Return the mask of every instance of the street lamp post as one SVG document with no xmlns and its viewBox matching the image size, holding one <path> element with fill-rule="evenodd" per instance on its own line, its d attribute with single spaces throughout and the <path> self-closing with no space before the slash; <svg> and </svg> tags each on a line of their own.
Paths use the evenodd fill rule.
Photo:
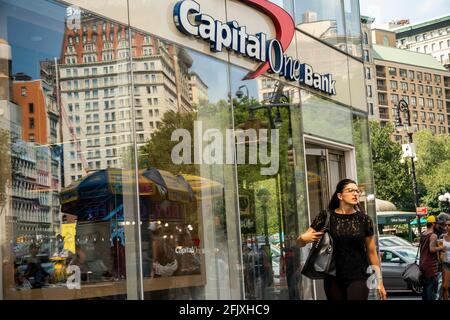
<svg viewBox="0 0 450 320">
<path fill-rule="evenodd" d="M 264 222 L 264 228 L 265 244 L 268 248 L 269 246 L 269 238 L 268 223 L 267 218 L 268 220 L 267 213 L 267 205 L 270 200 L 270 191 L 265 188 L 263 188 L 258 191 L 257 196 L 260 201 L 262 205 Z"/>
<path fill-rule="evenodd" d="M 404 152 L 402 157 L 402 161 L 404 161 L 404 158 L 411 158 L 411 170 L 413 186 L 413 191 L 414 203 L 416 210 L 418 230 L 420 235 L 421 231 L 420 216 L 417 211 L 419 205 L 418 201 L 417 186 L 417 182 L 415 168 L 415 163 L 417 159 L 415 151 L 415 146 L 413 142 L 413 133 L 414 131 L 411 125 L 410 112 L 408 103 L 402 99 L 397 103 L 396 127 L 399 131 L 405 129 L 408 137 L 408 144 L 402 146 Z M 406 123 L 402 124 L 401 113 L 405 113 L 406 117 Z"/>
</svg>

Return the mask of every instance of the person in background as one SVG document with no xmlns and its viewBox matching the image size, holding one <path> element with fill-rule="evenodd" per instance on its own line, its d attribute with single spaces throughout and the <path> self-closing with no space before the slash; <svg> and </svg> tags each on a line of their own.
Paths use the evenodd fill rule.
<svg viewBox="0 0 450 320">
<path fill-rule="evenodd" d="M 29 247 L 30 256 L 27 260 L 27 267 L 24 277 L 31 282 L 33 288 L 40 288 L 48 282 L 49 276 L 47 272 L 42 268 L 40 260 L 38 256 L 39 250 L 39 246 L 33 242 Z"/>
<path fill-rule="evenodd" d="M 442 212 L 435 218 L 437 219 L 435 232 L 438 238 L 438 243 L 442 244 L 442 240 L 447 231 L 445 225 L 446 221 L 450 219 L 450 215 L 446 213 Z M 442 292 L 443 276 L 443 259 L 438 259 L 438 286 L 436 294 L 436 300 L 441 300 L 443 291 Z M 438 258 L 441 256 L 439 255 L 438 254 Z"/>
<path fill-rule="evenodd" d="M 111 249 L 111 254 L 113 262 L 113 275 L 115 279 L 125 279 L 126 277 L 126 273 L 125 252 L 125 248 L 123 244 L 122 245 L 122 240 L 120 236 L 115 236 L 113 239 Z"/>
<path fill-rule="evenodd" d="M 440 259 L 442 263 L 442 300 L 448 300 L 449 294 L 449 286 L 448 284 L 450 280 L 450 216 L 447 214 L 447 218 L 444 224 L 447 232 L 444 234 L 440 240 L 442 243 L 443 250 L 441 254 L 442 259 Z"/>
<path fill-rule="evenodd" d="M 435 232 L 436 226 L 436 216 L 429 216 L 427 219 L 427 230 L 421 235 L 420 244 L 420 258 L 419 267 L 422 273 L 423 285 L 422 300 L 435 300 L 438 287 L 438 252 L 442 250 L 442 248 L 437 247 L 437 236 Z"/>
</svg>

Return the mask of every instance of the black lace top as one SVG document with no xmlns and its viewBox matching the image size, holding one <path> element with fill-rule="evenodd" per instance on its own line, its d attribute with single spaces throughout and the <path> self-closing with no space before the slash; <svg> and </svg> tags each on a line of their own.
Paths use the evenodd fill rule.
<svg viewBox="0 0 450 320">
<path fill-rule="evenodd" d="M 336 277 L 342 280 L 366 280 L 370 274 L 366 273 L 369 265 L 365 242 L 365 238 L 373 236 L 374 232 L 372 219 L 368 215 L 358 212 L 351 214 L 339 214 L 332 211 L 330 219 L 330 233 L 333 239 L 336 270 Z M 326 218 L 326 212 L 321 212 L 314 220 L 311 225 L 314 230 L 319 231 L 323 228 Z"/>
</svg>

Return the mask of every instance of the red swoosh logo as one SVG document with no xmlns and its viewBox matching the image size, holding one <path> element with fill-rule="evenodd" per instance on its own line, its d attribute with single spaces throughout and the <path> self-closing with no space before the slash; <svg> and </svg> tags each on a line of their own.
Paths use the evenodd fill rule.
<svg viewBox="0 0 450 320">
<path fill-rule="evenodd" d="M 276 38 L 281 44 L 284 52 L 285 52 L 291 43 L 294 36 L 295 28 L 295 24 L 290 14 L 282 8 L 275 4 L 266 0 L 237 0 L 252 7 L 261 12 L 265 14 L 273 21 L 276 32 Z M 254 79 L 266 72 L 269 68 L 269 63 L 267 62 L 261 65 L 254 71 L 247 74 L 243 80 Z"/>
</svg>

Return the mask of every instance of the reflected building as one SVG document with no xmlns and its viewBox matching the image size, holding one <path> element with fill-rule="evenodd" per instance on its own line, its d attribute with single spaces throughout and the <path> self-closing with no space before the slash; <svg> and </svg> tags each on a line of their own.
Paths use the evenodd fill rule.
<svg viewBox="0 0 450 320">
<path fill-rule="evenodd" d="M 0 251 L 0 258 L 2 262 L 0 269 L 5 274 L 11 274 L 14 258 L 11 251 L 3 249 L 6 248 L 5 244 L 9 244 L 17 233 L 18 225 L 16 216 L 14 210 L 18 202 L 14 195 L 14 175 L 12 163 L 18 160 L 12 147 L 13 143 L 20 140 L 21 136 L 21 107 L 11 102 L 12 91 L 11 78 L 11 47 L 7 41 L 0 39 L 0 151 L 1 169 L 0 182 L 0 237 L 3 247 Z"/>
<path fill-rule="evenodd" d="M 300 98 L 298 90 L 293 90 L 292 87 L 287 86 L 279 89 L 280 81 L 274 79 L 268 78 L 262 78 L 257 80 L 258 101 L 261 103 L 268 103 L 273 100 L 280 102 L 280 95 L 283 95 L 285 99 L 284 102 L 288 101 L 295 104 L 300 103 Z M 275 96 L 278 94 L 277 99 Z"/>
<path fill-rule="evenodd" d="M 302 22 L 297 27 L 301 30 L 336 47 L 345 52 L 348 52 L 350 55 L 360 57 L 361 55 L 361 37 L 360 33 L 353 35 L 346 34 L 338 31 L 338 24 L 336 20 L 317 20 L 317 13 L 312 11 L 307 11 L 302 14 Z"/>
<path fill-rule="evenodd" d="M 3 64 L 4 76 L 2 86 L 2 129 L 9 133 L 6 141 L 2 141 L 10 146 L 9 163 L 1 162 L 6 168 L 6 177 L 8 189 L 5 193 L 9 196 L 11 201 L 7 207 L 8 216 L 13 222 L 13 229 L 6 233 L 15 246 L 25 246 L 33 241 L 43 244 L 43 250 L 50 251 L 50 241 L 59 230 L 60 220 L 59 200 L 60 182 L 60 170 L 57 149 L 58 134 L 56 130 L 58 119 L 55 97 L 52 87 L 40 80 L 33 80 L 24 74 L 10 75 L 10 61 Z M 25 254 L 19 248 L 15 254 Z M 9 44 L 5 43 L 1 44 L 6 48 Z"/>
<path fill-rule="evenodd" d="M 189 89 L 190 91 L 189 96 L 193 106 L 198 106 L 200 103 L 209 101 L 208 91 L 208 87 L 197 73 L 193 72 L 192 71 L 189 75 Z"/>
<path fill-rule="evenodd" d="M 336 20 L 317 20 L 317 12 L 308 11 L 302 14 L 302 22 L 297 25 L 300 30 L 304 31 L 313 36 L 324 41 L 329 42 L 334 46 L 339 47 L 341 50 L 346 51 L 346 37 L 343 33 L 341 37 L 338 34 L 338 26 Z"/>
<path fill-rule="evenodd" d="M 49 242 L 59 231 L 61 223 L 59 205 L 60 178 L 61 174 L 60 170 L 59 137 L 58 130 L 59 116 L 56 104 L 56 94 L 54 83 L 48 82 L 48 78 L 35 80 L 22 73 L 12 76 L 12 102 L 19 107 L 20 120 L 20 137 L 12 143 L 12 197 L 13 201 L 12 212 L 17 221 L 16 226 L 15 241 L 26 243 L 32 241 L 45 242 L 46 251 L 50 249 Z M 47 74 L 51 64 L 43 62 L 41 66 L 41 74 Z"/>
<path fill-rule="evenodd" d="M 61 108 L 63 115 L 63 138 L 71 142 L 65 146 L 66 157 L 64 167 L 66 186 L 83 176 L 90 171 L 121 166 L 120 155 L 133 140 L 130 133 L 132 118 L 130 106 L 132 98 L 135 108 L 136 143 L 139 149 L 147 142 L 153 132 L 159 128 L 164 114 L 169 111 L 184 113 L 192 110 L 194 105 L 207 96 L 207 88 L 198 76 L 188 72 L 192 64 L 192 59 L 185 50 L 166 43 L 150 35 L 144 35 L 134 31 L 130 31 L 120 24 L 105 21 L 83 12 L 79 29 L 69 27 L 65 29 L 62 54 L 59 69 L 61 93 Z M 130 53 L 128 49 L 130 33 L 131 39 L 134 79 L 130 75 Z"/>
</svg>

